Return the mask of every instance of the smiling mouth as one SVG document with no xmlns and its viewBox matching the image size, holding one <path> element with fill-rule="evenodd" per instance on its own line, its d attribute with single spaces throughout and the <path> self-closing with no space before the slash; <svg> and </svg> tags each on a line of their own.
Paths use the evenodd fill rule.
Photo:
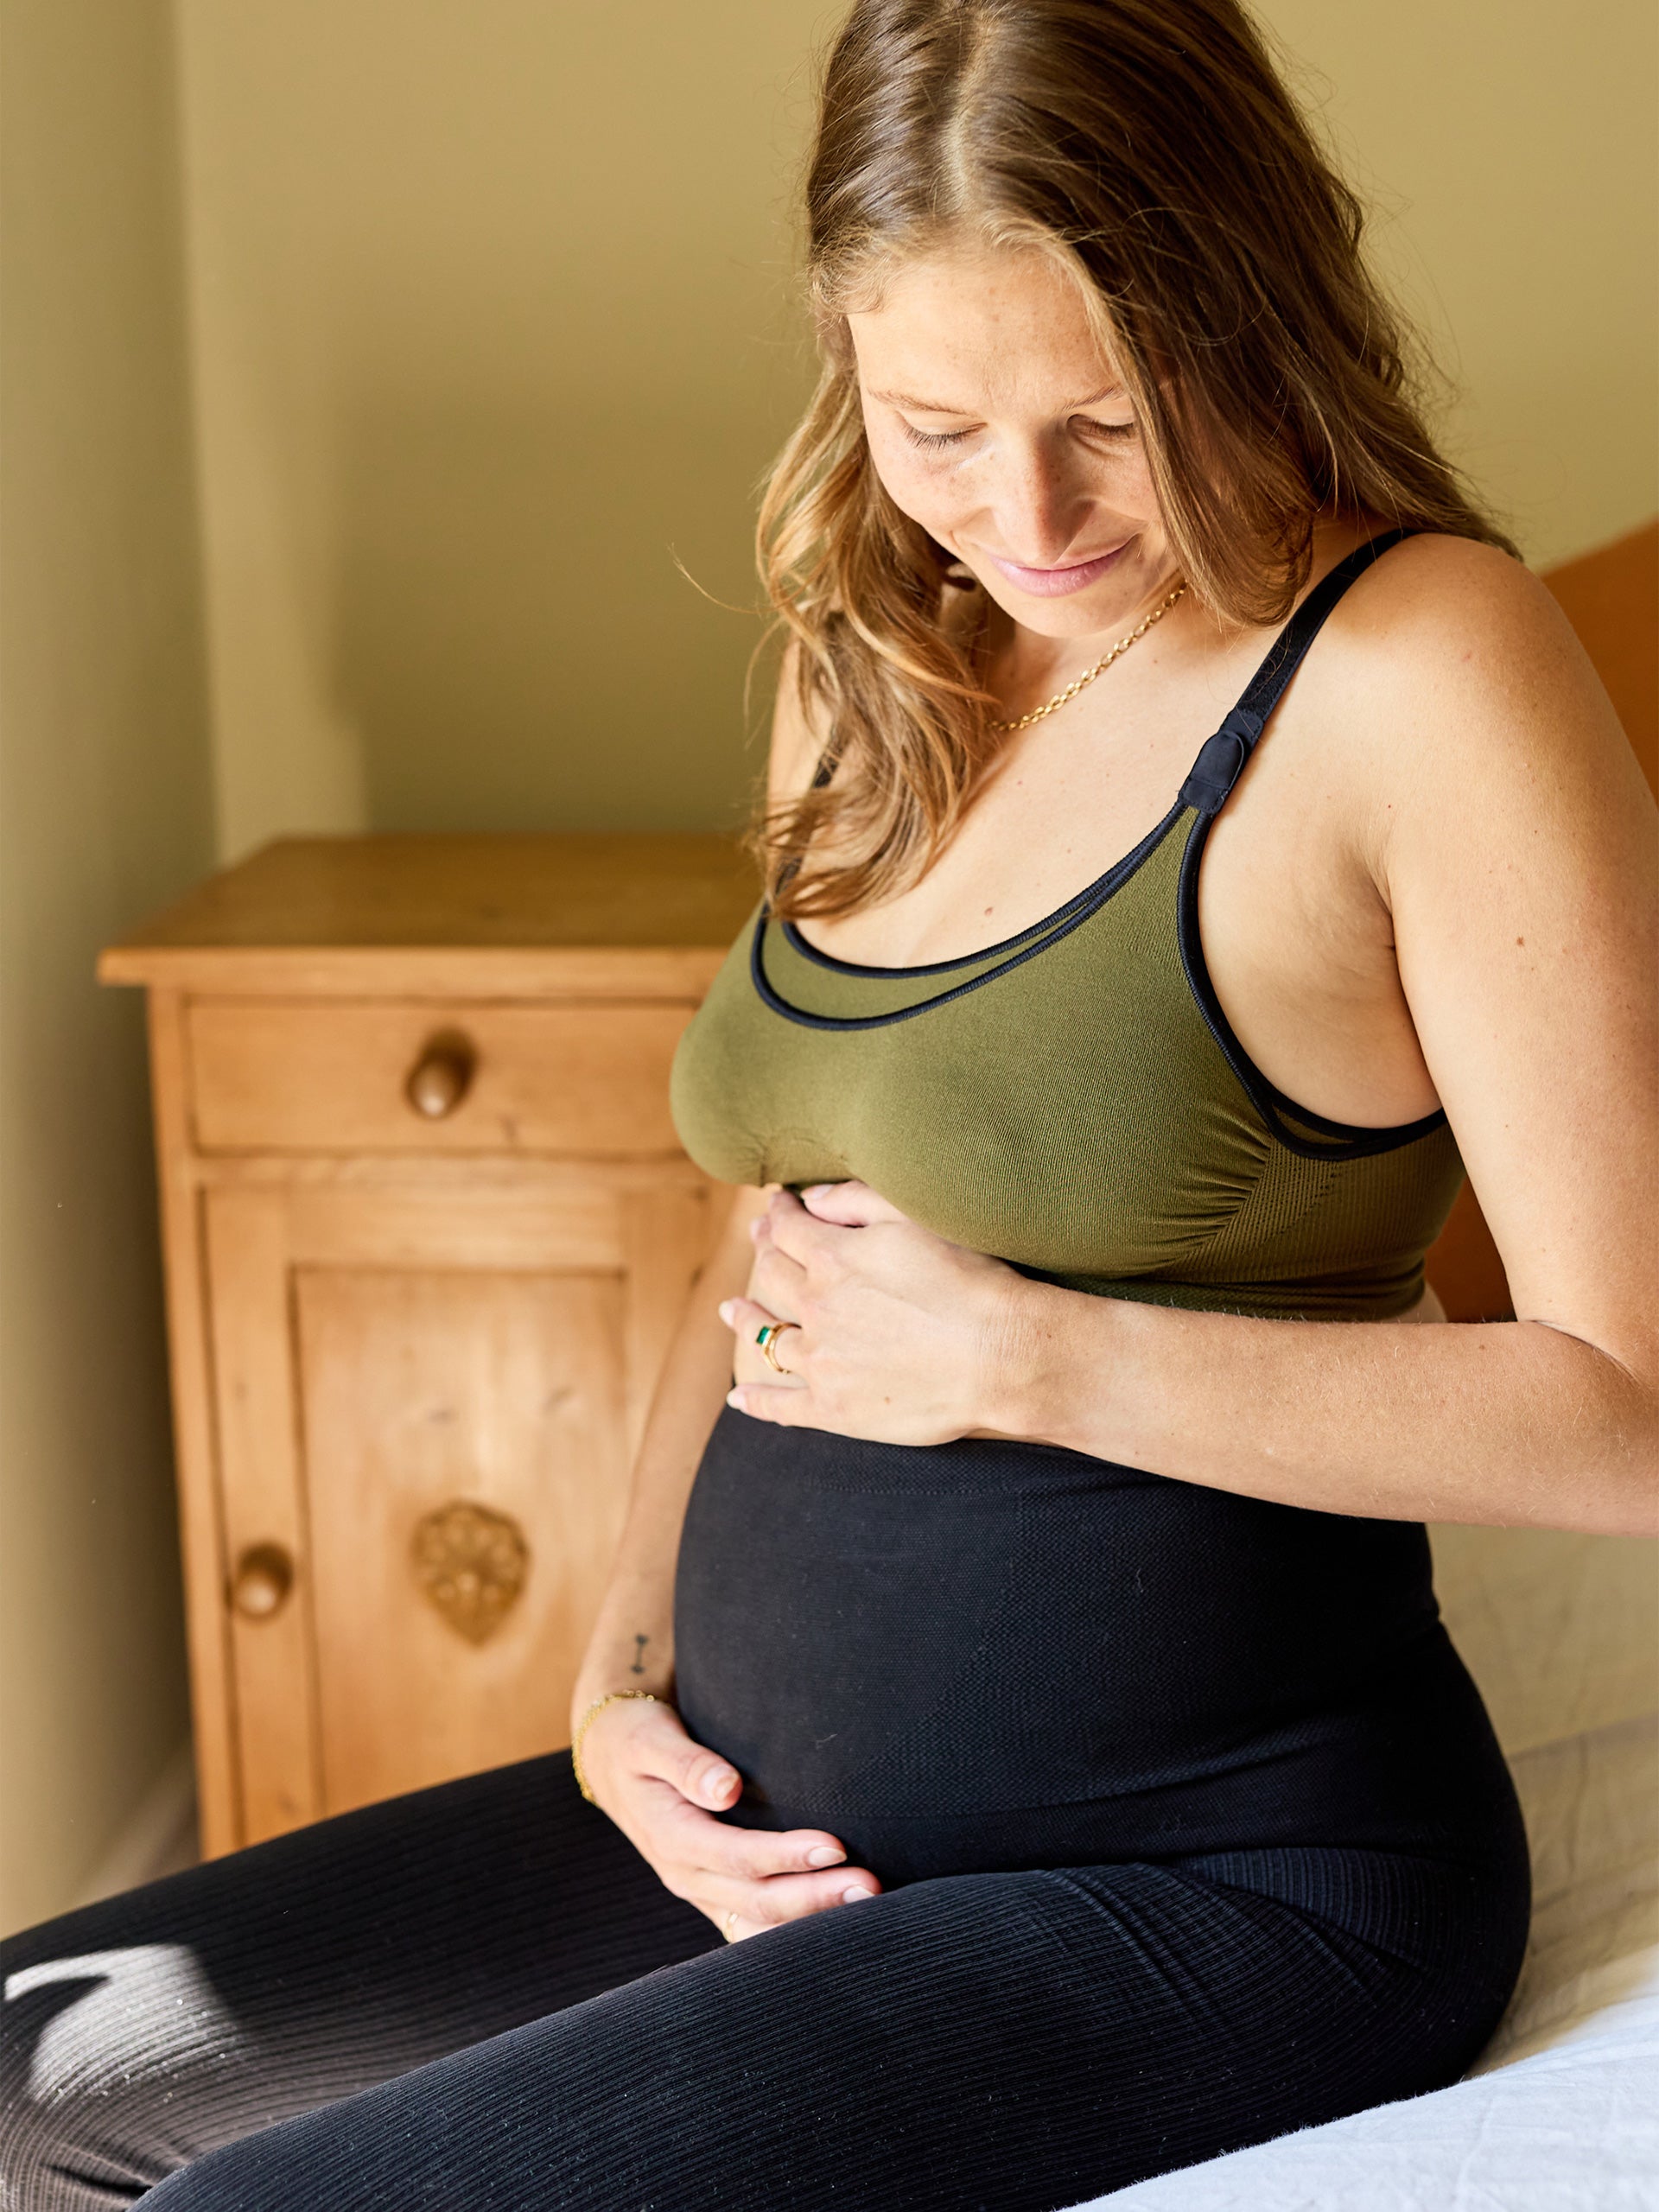
<svg viewBox="0 0 1659 2212">
<path fill-rule="evenodd" d="M 997 569 L 1019 588 L 1034 596 L 1059 596 L 1084 589 L 1116 566 L 1135 540 L 1131 538 L 1109 551 L 1086 561 L 1052 568 L 1035 568 L 1018 563 L 995 554 L 987 555 Z"/>
</svg>

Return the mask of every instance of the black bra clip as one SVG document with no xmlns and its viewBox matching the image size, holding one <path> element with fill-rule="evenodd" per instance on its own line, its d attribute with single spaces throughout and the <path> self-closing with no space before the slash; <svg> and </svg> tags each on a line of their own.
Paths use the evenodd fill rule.
<svg viewBox="0 0 1659 2212">
<path fill-rule="evenodd" d="M 1206 741 L 1179 794 L 1179 804 L 1211 815 L 1224 804 L 1265 726 L 1261 717 L 1247 709 L 1236 707 L 1229 712 L 1217 731 Z"/>
</svg>

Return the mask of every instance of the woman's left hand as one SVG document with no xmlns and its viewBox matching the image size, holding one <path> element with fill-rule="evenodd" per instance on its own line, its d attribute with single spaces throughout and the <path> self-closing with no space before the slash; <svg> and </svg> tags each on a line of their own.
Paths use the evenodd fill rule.
<svg viewBox="0 0 1659 2212">
<path fill-rule="evenodd" d="M 747 1296 L 722 1302 L 719 1313 L 741 1344 L 751 1345 L 767 1322 L 794 1322 L 774 1342 L 784 1372 L 775 1382 L 742 1381 L 727 1402 L 756 1418 L 883 1442 L 924 1446 L 975 1433 L 1004 1433 L 995 1417 L 1021 1337 L 1020 1275 L 1007 1264 L 945 1240 L 913 1222 L 861 1181 L 810 1186 L 800 1198 L 780 1189 L 751 1229 L 758 1253 Z"/>
</svg>

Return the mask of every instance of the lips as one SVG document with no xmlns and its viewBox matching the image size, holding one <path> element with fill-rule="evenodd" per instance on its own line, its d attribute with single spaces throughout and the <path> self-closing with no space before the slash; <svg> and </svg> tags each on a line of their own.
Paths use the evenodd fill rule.
<svg viewBox="0 0 1659 2212">
<path fill-rule="evenodd" d="M 1109 551 L 1084 562 L 1052 568 L 1036 568 L 1014 563 L 993 553 L 988 556 L 999 572 L 1020 590 L 1038 598 L 1065 596 L 1088 588 L 1117 564 L 1133 542 L 1132 538 Z"/>
</svg>

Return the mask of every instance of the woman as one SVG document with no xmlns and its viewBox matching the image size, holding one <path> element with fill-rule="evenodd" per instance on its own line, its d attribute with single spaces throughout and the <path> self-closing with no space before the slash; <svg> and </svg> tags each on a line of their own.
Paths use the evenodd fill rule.
<svg viewBox="0 0 1659 2212">
<path fill-rule="evenodd" d="M 770 585 L 792 633 L 759 842 L 767 893 L 681 1046 L 674 1107 L 692 1154 L 740 1191 L 670 1356 L 638 1465 L 633 1511 L 572 1714 L 576 1752 L 354 1815 L 35 1931 L 7 1959 L 16 2059 L 4 2168 L 17 2206 L 163 2208 L 1053 2206 L 1458 2076 L 1497 2023 L 1526 1938 L 1526 1843 L 1482 1706 L 1434 1616 L 1423 1517 L 1636 1530 L 1653 1524 L 1659 1370 L 1652 1294 L 1651 813 L 1615 722 L 1568 631 L 1439 457 L 1404 394 L 1395 336 L 1357 258 L 1358 222 L 1232 0 L 860 0 L 830 60 L 807 203 L 825 375 L 762 516 Z M 1427 1328 L 1421 1265 L 1460 1180 L 1471 1165 L 1515 1289 L 1514 1324 Z"/>
</svg>

